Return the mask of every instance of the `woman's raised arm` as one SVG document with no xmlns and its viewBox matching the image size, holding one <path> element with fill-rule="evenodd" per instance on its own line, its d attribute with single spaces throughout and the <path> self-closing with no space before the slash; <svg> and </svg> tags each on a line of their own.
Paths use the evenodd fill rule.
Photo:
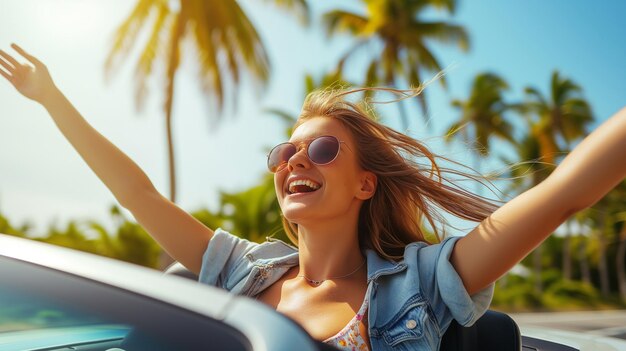
<svg viewBox="0 0 626 351">
<path fill-rule="evenodd" d="M 466 288 L 470 294 L 478 291 L 494 281 L 504 274 L 535 248 L 572 214 L 594 204 L 626 177 L 626 108 L 624 108 L 589 135 L 572 151 L 545 181 L 515 198 L 500 208 L 481 223 L 465 237 L 459 240 L 452 254 L 451 261 L 463 281 Z"/>
<path fill-rule="evenodd" d="M 88 165 L 110 190 L 122 206 L 130 210 L 136 219 L 172 257 L 180 262 L 193 272 L 198 273 L 201 266 L 202 254 L 214 232 L 193 217 L 159 194 L 145 173 L 126 155 L 91 126 L 87 122 L 55 85 L 45 65 L 13 43 L 12 47 L 33 65 L 22 64 L 0 49 L 0 74 L 5 78 L 23 95 L 43 105 L 47 110 L 59 129 Z"/>
</svg>

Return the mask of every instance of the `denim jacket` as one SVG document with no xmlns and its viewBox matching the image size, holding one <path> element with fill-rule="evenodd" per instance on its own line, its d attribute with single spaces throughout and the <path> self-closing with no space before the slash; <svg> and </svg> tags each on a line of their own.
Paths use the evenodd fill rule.
<svg viewBox="0 0 626 351">
<path fill-rule="evenodd" d="M 460 278 L 448 260 L 458 237 L 449 237 L 438 244 L 430 245 L 419 242 L 406 245 L 403 261 L 395 262 L 385 260 L 371 250 L 366 251 L 368 284 L 373 284 L 370 291 L 368 313 L 370 342 L 372 351 L 387 350 L 438 350 L 442 335 L 453 319 L 463 326 L 472 325 L 488 308 L 493 292 L 493 284 L 472 296 L 468 295 Z M 260 244 L 250 242 L 218 229 L 210 242 L 204 255 L 199 280 L 204 283 L 223 288 L 233 293 L 253 297 L 281 278 L 290 268 L 299 264 L 297 249 L 281 241 L 273 240 Z"/>
</svg>

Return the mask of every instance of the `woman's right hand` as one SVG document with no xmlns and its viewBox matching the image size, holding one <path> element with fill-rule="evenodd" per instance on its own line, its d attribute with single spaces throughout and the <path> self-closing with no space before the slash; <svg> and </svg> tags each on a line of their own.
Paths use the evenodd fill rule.
<svg viewBox="0 0 626 351">
<path fill-rule="evenodd" d="M 25 63 L 23 64 L 4 51 L 0 50 L 0 64 L 3 69 L 0 69 L 0 74 L 4 77 L 23 95 L 28 98 L 43 104 L 47 98 L 56 88 L 47 68 L 41 61 L 26 52 L 16 44 L 12 44 L 11 47 L 22 56 L 28 60 L 30 64 Z"/>
</svg>

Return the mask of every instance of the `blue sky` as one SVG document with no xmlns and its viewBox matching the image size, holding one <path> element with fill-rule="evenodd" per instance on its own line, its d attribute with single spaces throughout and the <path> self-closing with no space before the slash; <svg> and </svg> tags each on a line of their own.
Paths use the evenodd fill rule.
<svg viewBox="0 0 626 351">
<path fill-rule="evenodd" d="M 440 45 L 432 46 L 444 67 L 453 66 L 447 75 L 449 90 L 444 92 L 439 85 L 433 85 L 426 91 L 430 107 L 427 117 L 430 127 L 426 127 L 420 113 L 414 116 L 407 132 L 418 138 L 435 138 L 444 132 L 456 115 L 449 105 L 449 99 L 467 97 L 470 81 L 477 73 L 488 70 L 502 75 L 512 85 L 508 98 L 520 100 L 523 87 L 533 85 L 546 92 L 551 72 L 556 69 L 582 86 L 599 120 L 603 120 L 626 104 L 626 28 L 623 24 L 626 2 L 620 1 L 473 1 L 464 0 L 451 20 L 466 27 L 471 39 L 471 49 L 467 53 Z M 215 208 L 219 190 L 237 190 L 252 185 L 265 171 L 265 148 L 283 140 L 283 125 L 262 111 L 269 107 L 278 107 L 297 113 L 303 98 L 303 74 L 307 72 L 319 75 L 332 68 L 334 63 L 345 51 L 350 42 L 349 37 L 325 38 L 318 23 L 319 13 L 337 2 L 316 2 L 312 27 L 304 30 L 293 18 L 261 1 L 246 0 L 242 3 L 266 44 L 272 63 L 272 77 L 266 89 L 254 89 L 248 84 L 241 94 L 236 111 L 227 111 L 220 126 L 209 123 L 215 114 L 199 92 L 193 60 L 185 61 L 177 81 L 178 89 L 175 99 L 175 131 L 179 178 L 179 203 L 186 211 L 206 207 Z M 8 51 L 10 42 L 16 42 L 39 57 L 47 64 L 59 86 L 93 125 L 133 158 L 146 172 L 161 192 L 167 194 L 165 143 L 158 81 L 153 82 L 150 97 L 142 114 L 133 107 L 132 65 L 126 64 L 115 77 L 105 84 L 103 64 L 115 28 L 129 12 L 135 2 L 124 0 L 9 0 L 0 2 L 0 48 Z M 0 211 L 18 224 L 30 220 L 40 232 L 53 223 L 62 224 L 71 219 L 96 219 L 108 222 L 107 209 L 115 200 L 60 135 L 42 108 L 16 94 L 8 84 L 0 81 Z M 466 156 L 461 145 L 445 148 L 435 140 L 435 150 L 463 160 Z M 394 109 L 384 110 L 387 124 L 400 128 Z M 358 65 L 362 58 L 356 58 L 349 73 L 355 75 L 364 70 Z M 361 7 L 357 1 L 346 1 L 344 6 L 358 11 Z M 449 18 L 442 14 L 432 13 L 433 18 Z"/>
</svg>

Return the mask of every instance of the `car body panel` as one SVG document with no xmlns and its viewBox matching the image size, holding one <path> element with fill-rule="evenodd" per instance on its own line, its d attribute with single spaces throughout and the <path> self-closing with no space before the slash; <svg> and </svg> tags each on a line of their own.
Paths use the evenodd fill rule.
<svg viewBox="0 0 626 351">
<path fill-rule="evenodd" d="M 58 274 L 87 282 L 96 290 L 100 286 L 108 291 L 100 294 L 99 299 L 106 299 L 108 294 L 118 291 L 120 296 L 125 294 L 134 296 L 135 301 L 148 300 L 164 305 L 169 305 L 176 309 L 188 311 L 192 317 L 200 322 L 204 316 L 229 326 L 246 337 L 255 350 L 293 350 L 294 345 L 298 345 L 298 349 L 304 351 L 321 349 L 319 343 L 315 341 L 297 324 L 268 307 L 249 298 L 234 295 L 222 290 L 179 277 L 166 275 L 158 271 L 82 252 L 25 239 L 0 234 L 0 264 L 4 261 L 4 267 L 0 267 L 0 275 L 5 279 L 15 279 L 10 275 L 16 265 L 39 267 L 29 280 L 38 279 L 33 276 L 45 276 L 48 272 Z M 0 333 L 0 345 L 4 344 L 15 336 L 5 333 Z M 66 291 L 71 296 L 82 296 L 77 291 Z M 50 331 L 51 341 L 54 337 L 54 331 Z M 189 332 L 202 333 L 202 329 Z M 113 308 L 125 308 L 122 306 L 109 306 Z M 151 323 L 158 327 L 159 321 Z M 46 286 L 39 281 L 34 283 Z M 80 299 L 90 299 L 86 296 Z M 54 287 L 57 291 L 62 288 Z"/>
</svg>

